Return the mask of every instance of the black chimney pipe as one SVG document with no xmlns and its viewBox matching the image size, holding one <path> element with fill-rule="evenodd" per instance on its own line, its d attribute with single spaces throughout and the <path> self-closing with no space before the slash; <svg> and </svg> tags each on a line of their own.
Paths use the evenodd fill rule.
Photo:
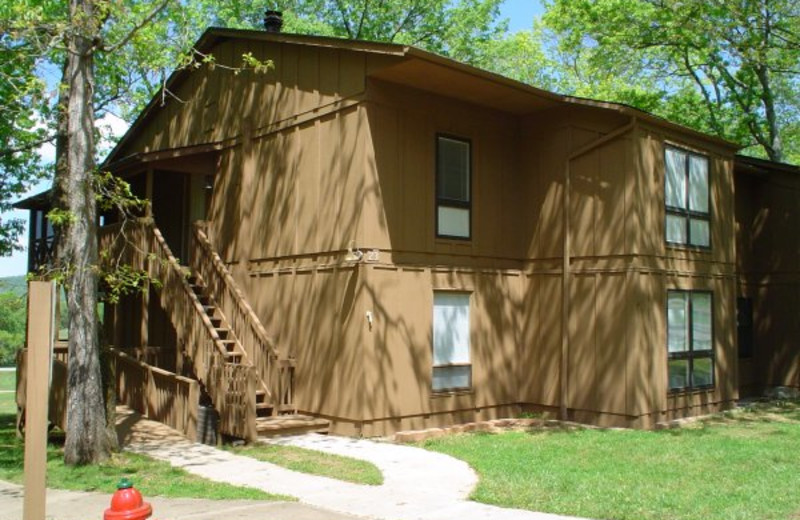
<svg viewBox="0 0 800 520">
<path fill-rule="evenodd" d="M 271 10 L 267 10 L 265 14 L 264 22 L 264 26 L 267 32 L 276 33 L 280 33 L 282 28 L 283 20 L 281 11 Z"/>
</svg>

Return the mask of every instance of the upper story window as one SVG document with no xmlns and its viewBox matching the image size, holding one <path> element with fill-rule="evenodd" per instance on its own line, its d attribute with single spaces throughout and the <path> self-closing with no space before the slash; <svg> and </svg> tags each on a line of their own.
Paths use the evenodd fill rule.
<svg viewBox="0 0 800 520">
<path fill-rule="evenodd" d="M 462 239 L 470 239 L 471 235 L 471 143 L 467 140 L 439 135 L 437 139 L 436 194 L 436 232 L 439 237 Z"/>
<path fill-rule="evenodd" d="M 706 248 L 710 248 L 710 215 L 709 162 L 707 157 L 667 145 L 665 149 L 665 166 L 666 241 L 671 244 L 678 244 Z"/>
</svg>

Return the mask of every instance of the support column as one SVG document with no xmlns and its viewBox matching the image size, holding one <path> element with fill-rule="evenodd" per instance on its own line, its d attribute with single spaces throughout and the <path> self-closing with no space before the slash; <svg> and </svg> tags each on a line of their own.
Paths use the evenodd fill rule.
<svg viewBox="0 0 800 520">
<path fill-rule="evenodd" d="M 27 366 L 26 381 L 24 475 L 24 493 L 23 520 L 45 520 L 47 445 L 49 389 L 54 338 L 55 296 L 55 282 L 29 282 L 28 293 Z"/>
</svg>

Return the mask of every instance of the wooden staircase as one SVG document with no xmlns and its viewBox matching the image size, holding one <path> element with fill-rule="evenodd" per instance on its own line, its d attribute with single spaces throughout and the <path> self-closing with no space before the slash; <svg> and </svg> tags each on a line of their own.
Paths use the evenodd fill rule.
<svg viewBox="0 0 800 520">
<path fill-rule="evenodd" d="M 330 424 L 329 420 L 298 414 L 292 399 L 293 388 L 279 389 L 276 397 L 262 377 L 258 377 L 255 393 L 255 429 L 258 435 L 263 437 L 308 433 L 328 433 Z M 247 349 L 235 332 L 235 328 L 227 318 L 223 309 L 215 297 L 214 291 L 204 280 L 200 272 L 204 270 L 198 263 L 195 255 L 190 276 L 187 280 L 192 291 L 202 305 L 203 310 L 215 331 L 220 346 L 225 354 L 226 362 L 233 364 L 253 364 Z M 244 312 L 255 323 L 249 325 L 257 330 L 263 329 L 227 270 L 211 247 L 205 231 L 205 224 L 199 223 L 195 231 L 195 241 L 205 249 L 204 255 L 210 259 L 217 272 L 217 278 L 222 278 L 226 286 L 224 290 L 234 294 Z M 294 372 L 294 360 L 284 358 L 277 361 L 279 373 Z M 205 270 L 208 276 L 209 269 L 207 265 Z M 244 320 L 239 319 L 240 326 Z"/>
<path fill-rule="evenodd" d="M 259 436 L 284 435 L 311 431 L 327 433 L 329 421 L 297 414 L 294 402 L 294 360 L 280 353 L 268 335 L 209 240 L 203 222 L 196 226 L 191 240 L 190 266 L 181 266 L 172 254 L 161 234 L 152 221 L 144 219 L 133 229 L 125 229 L 128 239 L 120 245 L 134 268 L 148 271 L 151 277 L 160 281 L 159 301 L 176 330 L 180 346 L 191 360 L 194 374 L 206 389 L 219 415 L 219 426 L 221 434 L 253 441 Z M 115 243 L 101 235 L 101 247 L 112 249 Z"/>
</svg>

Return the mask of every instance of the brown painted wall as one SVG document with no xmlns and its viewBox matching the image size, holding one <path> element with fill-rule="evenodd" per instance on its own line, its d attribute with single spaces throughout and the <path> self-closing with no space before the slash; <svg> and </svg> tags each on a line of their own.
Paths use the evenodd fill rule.
<svg viewBox="0 0 800 520">
<path fill-rule="evenodd" d="M 564 169 L 568 155 L 630 122 L 630 118 L 612 110 L 572 105 L 523 115 L 514 115 L 365 77 L 385 60 L 342 50 L 323 50 L 285 44 L 226 43 L 215 51 L 220 61 L 249 51 L 276 61 L 276 71 L 253 80 L 200 71 L 176 90 L 192 100 L 157 113 L 130 149 L 146 150 L 231 139 L 221 154 L 210 213 L 213 240 L 280 349 L 297 357 L 297 404 L 301 410 L 334 418 L 336 432 L 371 435 L 517 413 L 523 408 L 554 410 L 560 402 Z M 714 409 L 736 398 L 735 315 L 736 284 L 731 151 L 681 132 L 642 124 L 570 162 L 571 311 L 568 319 L 567 400 L 572 418 L 612 425 L 644 426 L 686 413 Z M 711 391 L 678 396 L 667 394 L 666 294 L 669 288 L 713 290 L 717 387 Z M 709 154 L 712 180 L 712 248 L 709 253 L 665 246 L 663 145 L 666 141 Z M 473 382 L 471 391 L 437 395 L 431 392 L 432 293 L 442 288 L 471 292 L 471 355 Z M 437 132 L 467 138 L 472 142 L 472 238 L 468 242 L 435 238 L 435 139 Z M 356 266 L 344 260 L 349 245 L 372 254 Z"/>
<path fill-rule="evenodd" d="M 800 387 L 800 288 L 800 236 L 796 231 L 800 226 L 800 178 L 796 173 L 765 170 L 758 172 L 736 171 L 736 214 L 738 258 L 737 265 L 740 283 L 738 296 L 752 298 L 754 326 L 753 357 L 741 360 L 740 383 L 746 393 L 757 395 L 767 388 L 777 386 Z"/>
<path fill-rule="evenodd" d="M 217 63 L 231 67 L 241 67 L 243 54 L 250 53 L 259 60 L 271 60 L 275 67 L 263 75 L 246 70 L 237 75 L 221 66 L 210 70 L 204 66 L 186 75 L 164 98 L 164 104 L 153 111 L 136 136 L 116 154 L 119 159 L 132 153 L 169 149 L 198 144 L 223 142 L 238 138 L 244 133 L 262 134 L 273 130 L 275 125 L 286 126 L 308 119 L 310 113 L 364 92 L 366 72 L 390 58 L 337 49 L 247 40 L 225 40 L 210 50 Z"/>
</svg>

